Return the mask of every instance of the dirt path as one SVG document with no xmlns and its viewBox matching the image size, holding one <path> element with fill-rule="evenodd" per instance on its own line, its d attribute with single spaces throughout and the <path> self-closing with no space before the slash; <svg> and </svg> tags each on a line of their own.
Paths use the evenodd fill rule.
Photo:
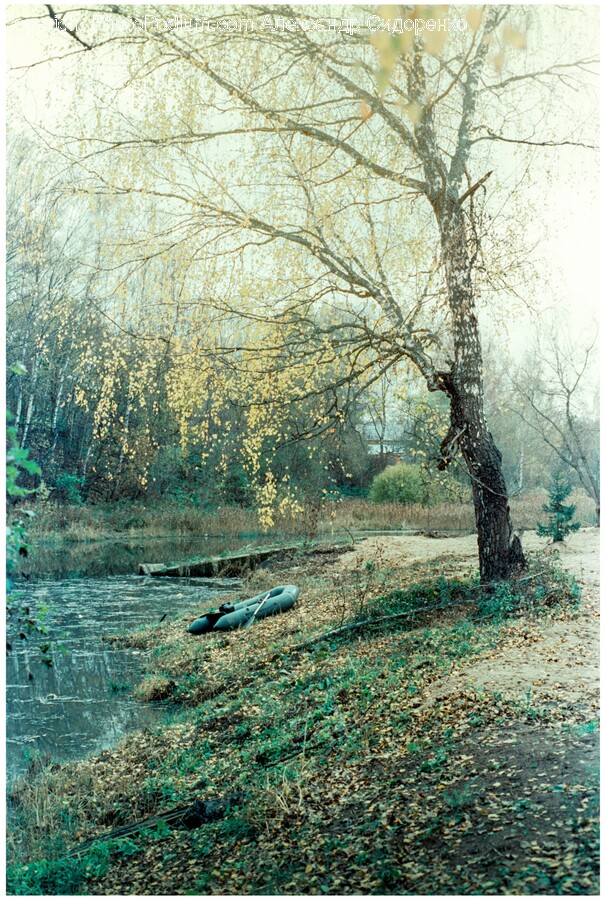
<svg viewBox="0 0 606 900">
<path fill-rule="evenodd" d="M 475 534 L 454 537 L 430 538 L 423 534 L 413 535 L 381 535 L 365 539 L 357 545 L 355 549 L 339 557 L 335 564 L 335 570 L 347 571 L 361 558 L 365 560 L 379 557 L 386 563 L 392 562 L 399 565 L 425 562 L 434 558 L 449 559 L 470 565 L 477 564 L 477 539 Z M 576 574 L 581 583 L 585 579 L 597 581 L 599 573 L 599 528 L 584 528 L 572 535 L 557 548 L 529 531 L 522 538 L 525 551 L 541 551 L 547 554 L 558 553 L 563 566 Z"/>
<path fill-rule="evenodd" d="M 524 700 L 528 705 L 548 707 L 562 706 L 591 717 L 597 715 L 599 698 L 599 529 L 587 528 L 573 535 L 557 549 L 531 533 L 524 535 L 524 549 L 542 553 L 548 558 L 557 555 L 562 566 L 574 574 L 583 591 L 583 602 L 579 615 L 572 620 L 514 624 L 508 637 L 493 651 L 458 669 L 428 687 L 423 700 L 427 704 L 459 694 L 464 688 L 492 694 L 499 693 L 506 699 Z M 336 570 L 345 571 L 371 559 L 386 565 L 405 562 L 411 565 L 437 558 L 442 568 L 450 563 L 454 569 L 467 570 L 475 561 L 477 552 L 476 535 L 430 539 L 422 535 L 401 536 L 375 536 L 362 542 L 355 550 L 340 557 L 335 564 Z"/>
</svg>

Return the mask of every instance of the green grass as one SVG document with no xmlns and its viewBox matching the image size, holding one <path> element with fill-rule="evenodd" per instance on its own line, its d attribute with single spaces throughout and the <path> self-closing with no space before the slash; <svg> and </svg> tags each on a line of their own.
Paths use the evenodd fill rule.
<svg viewBox="0 0 606 900">
<path fill-rule="evenodd" d="M 61 854 L 54 858 L 45 858 L 22 865 L 8 865 L 6 873 L 7 895 L 77 895 L 86 893 L 86 884 L 90 879 L 103 876 L 109 870 L 111 847 L 108 843 L 100 842 L 92 847 L 89 852 L 80 857 L 69 858 Z"/>
</svg>

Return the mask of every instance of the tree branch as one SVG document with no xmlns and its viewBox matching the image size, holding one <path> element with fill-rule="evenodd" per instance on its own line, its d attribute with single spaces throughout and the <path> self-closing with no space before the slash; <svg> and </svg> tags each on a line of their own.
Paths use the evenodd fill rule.
<svg viewBox="0 0 606 900">
<path fill-rule="evenodd" d="M 497 134 L 486 126 L 480 126 L 486 130 L 487 135 L 476 138 L 471 141 L 471 145 L 486 140 L 494 140 L 509 143 L 541 147 L 550 147 L 571 146 L 595 150 L 599 149 L 594 145 L 587 144 L 583 142 L 571 141 L 566 140 L 560 141 L 534 141 L 527 139 L 522 139 L 510 138 Z"/>
<path fill-rule="evenodd" d="M 492 169 L 484 175 L 478 182 L 467 190 L 463 196 L 459 200 L 460 204 L 462 204 L 475 193 L 480 186 L 482 186 L 493 173 Z"/>
<path fill-rule="evenodd" d="M 53 22 L 61 22 L 63 26 L 60 30 L 64 31 L 87 50 L 93 50 L 92 46 L 80 38 L 76 31 L 71 29 L 63 22 L 63 18 L 56 15 L 55 11 L 51 5 L 45 4 L 49 16 Z"/>
</svg>

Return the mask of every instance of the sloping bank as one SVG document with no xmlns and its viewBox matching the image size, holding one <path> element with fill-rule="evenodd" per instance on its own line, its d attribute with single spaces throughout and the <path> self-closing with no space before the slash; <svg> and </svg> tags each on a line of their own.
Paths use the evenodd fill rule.
<svg viewBox="0 0 606 900">
<path fill-rule="evenodd" d="M 10 841 L 9 887 L 12 893 L 163 894 L 302 894 L 597 893 L 597 785 L 596 698 L 588 667 L 596 619 L 594 583 L 582 572 L 585 592 L 545 554 L 534 557 L 524 581 L 489 594 L 478 589 L 471 550 L 463 537 L 459 546 L 428 539 L 433 559 L 402 564 L 405 539 L 381 539 L 381 545 L 365 542 L 349 557 L 327 554 L 250 575 L 243 594 L 260 593 L 270 580 L 298 584 L 302 592 L 292 611 L 233 633 L 186 636 L 186 618 L 129 637 L 130 644 L 154 647 L 153 668 L 141 690 L 144 695 L 154 680 L 178 711 L 169 725 L 127 738 L 120 747 L 90 761 L 43 770 L 14 793 L 15 819 Z M 550 654 L 558 660 L 558 679 L 568 653 L 579 677 L 543 683 L 518 662 L 536 654 L 547 667 Z M 188 809 L 195 803 L 215 805 L 198 809 L 198 822 L 170 821 L 170 811 Z M 576 667 L 579 645 L 560 638 L 576 634 L 584 636 L 584 667 Z M 592 545 L 593 533 L 574 536 Z"/>
</svg>

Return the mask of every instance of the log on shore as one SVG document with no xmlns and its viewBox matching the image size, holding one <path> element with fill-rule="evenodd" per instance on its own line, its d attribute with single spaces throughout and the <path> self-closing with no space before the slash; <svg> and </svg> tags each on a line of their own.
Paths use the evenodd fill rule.
<svg viewBox="0 0 606 900">
<path fill-rule="evenodd" d="M 173 566 L 149 563 L 143 563 L 139 565 L 138 574 L 159 577 L 195 577 L 210 578 L 218 576 L 229 577 L 234 577 L 254 568 L 274 556 L 286 553 L 297 552 L 301 549 L 295 546 L 284 547 L 250 551 L 218 557 L 214 557 Z"/>
<path fill-rule="evenodd" d="M 242 800 L 243 794 L 239 792 L 225 797 L 208 800 L 195 800 L 189 805 L 173 809 L 149 818 L 123 826 L 88 840 L 78 845 L 68 852 L 67 857 L 77 857 L 84 853 L 95 844 L 101 841 L 108 841 L 119 840 L 144 829 L 153 827 L 163 823 L 172 829 L 183 829 L 192 830 L 222 818 L 231 808 Z"/>
</svg>

